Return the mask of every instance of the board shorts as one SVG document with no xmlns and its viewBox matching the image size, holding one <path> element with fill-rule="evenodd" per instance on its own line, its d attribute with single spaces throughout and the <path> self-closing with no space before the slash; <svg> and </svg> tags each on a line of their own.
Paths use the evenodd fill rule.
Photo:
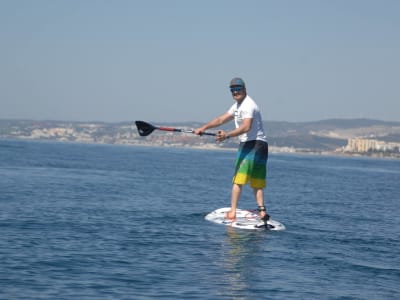
<svg viewBox="0 0 400 300">
<path fill-rule="evenodd" d="M 235 166 L 235 174 L 232 181 L 234 184 L 243 185 L 250 183 L 251 188 L 265 188 L 266 186 L 267 165 L 268 153 L 268 143 L 263 141 L 254 140 L 240 143 L 237 155 Z"/>
</svg>

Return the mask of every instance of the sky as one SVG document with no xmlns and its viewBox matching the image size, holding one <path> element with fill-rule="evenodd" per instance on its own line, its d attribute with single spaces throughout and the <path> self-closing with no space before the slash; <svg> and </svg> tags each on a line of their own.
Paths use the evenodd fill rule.
<svg viewBox="0 0 400 300">
<path fill-rule="evenodd" d="M 297 122 L 314 121 L 335 118 L 367 118 L 400 122 L 400 1 L 394 0 L 274 0 L 205 0 L 201 1 L 177 0 L 0 0 L 0 119 L 16 119 L 121 122 L 139 120 L 159 123 L 192 121 L 205 122 L 227 111 L 233 103 L 228 86 L 232 77 L 242 77 L 246 83 L 248 94 L 259 104 L 264 120 Z"/>
</svg>

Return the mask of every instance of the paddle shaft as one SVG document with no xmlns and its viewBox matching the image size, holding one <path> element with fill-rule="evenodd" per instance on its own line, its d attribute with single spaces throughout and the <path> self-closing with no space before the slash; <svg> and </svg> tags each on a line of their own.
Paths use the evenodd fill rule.
<svg viewBox="0 0 400 300">
<path fill-rule="evenodd" d="M 194 133 L 194 130 L 185 130 L 177 128 L 167 127 L 156 127 L 156 129 L 164 131 L 182 132 L 187 133 Z M 207 135 L 214 136 L 217 134 L 213 133 L 205 132 L 203 133 L 201 134 L 203 135 Z"/>
</svg>

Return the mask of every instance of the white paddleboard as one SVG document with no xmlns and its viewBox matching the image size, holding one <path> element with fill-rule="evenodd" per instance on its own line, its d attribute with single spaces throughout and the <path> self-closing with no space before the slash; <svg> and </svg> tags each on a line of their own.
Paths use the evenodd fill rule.
<svg viewBox="0 0 400 300">
<path fill-rule="evenodd" d="M 263 220 L 259 217 L 258 212 L 240 209 L 236 209 L 236 219 L 232 220 L 226 219 L 225 216 L 228 211 L 230 211 L 230 207 L 228 207 L 215 210 L 206 215 L 205 219 L 214 223 L 244 229 L 265 229 L 278 231 L 285 230 L 285 226 L 281 223 L 275 220 L 269 219 L 267 223 L 268 228 L 266 228 Z"/>
</svg>

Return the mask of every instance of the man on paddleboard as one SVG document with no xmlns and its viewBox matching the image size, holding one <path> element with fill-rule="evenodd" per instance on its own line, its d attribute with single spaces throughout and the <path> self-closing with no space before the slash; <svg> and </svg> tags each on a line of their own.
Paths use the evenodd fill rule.
<svg viewBox="0 0 400 300">
<path fill-rule="evenodd" d="M 234 120 L 235 124 L 235 129 L 230 131 L 219 130 L 215 140 L 220 142 L 233 137 L 238 137 L 240 141 L 236 160 L 231 197 L 231 209 L 226 215 L 226 219 L 236 219 L 236 214 L 237 204 L 240 198 L 243 186 L 248 183 L 253 189 L 255 198 L 257 203 L 261 218 L 266 222 L 269 218 L 264 205 L 264 189 L 266 186 L 266 182 L 268 151 L 268 144 L 264 130 L 260 111 L 254 100 L 247 95 L 245 83 L 241 78 L 233 78 L 230 83 L 230 91 L 235 102 L 228 111 L 216 118 L 210 121 L 201 127 L 194 130 L 195 134 L 200 135 L 208 129 L 218 127 L 230 121 Z"/>
</svg>

